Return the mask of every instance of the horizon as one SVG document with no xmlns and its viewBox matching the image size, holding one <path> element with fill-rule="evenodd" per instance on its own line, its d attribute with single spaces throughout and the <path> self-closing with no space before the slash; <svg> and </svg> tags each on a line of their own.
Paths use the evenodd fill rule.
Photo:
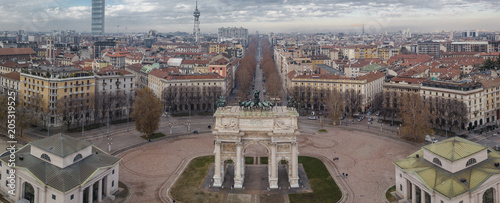
<svg viewBox="0 0 500 203">
<path fill-rule="evenodd" d="M 500 23 L 496 19 L 500 18 L 499 5 L 492 0 L 454 0 L 450 1 L 440 0 L 428 0 L 415 2 L 407 0 L 397 1 L 388 1 L 380 0 L 373 2 L 362 0 L 351 1 L 339 0 L 332 2 L 325 0 L 318 0 L 306 2 L 295 0 L 270 1 L 256 0 L 235 3 L 228 0 L 209 0 L 198 2 L 198 8 L 201 12 L 200 21 L 201 33 L 211 34 L 216 33 L 219 27 L 243 27 L 248 29 L 250 34 L 258 31 L 262 33 L 287 33 L 291 32 L 304 33 L 323 33 L 336 32 L 361 33 L 364 24 L 365 33 L 373 33 L 394 32 L 408 28 L 411 32 L 418 33 L 461 31 L 470 30 L 490 30 L 500 27 Z M 195 0 L 180 3 L 170 0 L 163 2 L 156 0 L 108 0 L 106 4 L 105 33 L 138 33 L 156 30 L 161 33 L 176 32 L 183 32 L 192 33 L 194 17 Z M 25 32 L 49 32 L 53 30 L 75 30 L 80 33 L 90 32 L 91 18 L 91 0 L 84 1 L 70 0 L 50 0 L 41 2 L 33 0 L 27 0 L 25 6 L 19 5 L 17 1 L 9 0 L 0 9 L 1 24 L 4 30 L 25 30 Z"/>
</svg>

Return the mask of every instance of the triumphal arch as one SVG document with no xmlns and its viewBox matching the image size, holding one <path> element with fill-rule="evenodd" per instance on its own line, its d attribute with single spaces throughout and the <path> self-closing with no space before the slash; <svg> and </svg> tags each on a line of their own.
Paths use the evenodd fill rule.
<svg viewBox="0 0 500 203">
<path fill-rule="evenodd" d="M 290 187 L 295 188 L 299 187 L 298 166 L 298 152 L 297 135 L 299 135 L 299 130 L 297 121 L 298 115 L 297 111 L 292 107 L 266 105 L 266 103 L 257 108 L 240 103 L 240 106 L 233 106 L 219 107 L 214 116 L 216 119 L 215 125 L 212 131 L 215 136 L 215 161 L 213 181 L 213 187 L 221 187 L 224 181 L 226 166 L 225 161 L 232 160 L 234 167 L 234 188 L 242 188 L 245 175 L 245 150 L 249 145 L 258 144 L 265 146 L 267 148 L 268 162 L 268 174 L 269 188 L 273 189 L 278 188 L 278 164 L 282 161 L 287 162 L 288 176 Z"/>
</svg>

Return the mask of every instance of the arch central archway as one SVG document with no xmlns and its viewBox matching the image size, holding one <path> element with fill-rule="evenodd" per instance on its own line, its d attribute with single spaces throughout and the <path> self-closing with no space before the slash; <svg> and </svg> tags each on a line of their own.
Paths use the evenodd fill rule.
<svg viewBox="0 0 500 203">
<path fill-rule="evenodd" d="M 263 146 L 266 150 L 265 154 L 268 158 L 268 176 L 269 188 L 273 189 L 278 188 L 278 167 L 281 160 L 287 160 L 288 176 L 290 187 L 295 188 L 299 187 L 298 166 L 298 152 L 297 135 L 300 134 L 298 127 L 297 120 L 298 114 L 295 109 L 281 106 L 265 109 L 246 109 L 236 106 L 220 107 L 215 114 L 216 122 L 213 131 L 215 138 L 215 166 L 213 180 L 213 187 L 221 187 L 224 181 L 225 171 L 224 160 L 230 159 L 234 161 L 234 188 L 242 188 L 245 175 L 245 153 L 256 153 L 262 155 L 262 149 L 252 152 L 252 146 L 259 145 Z"/>
<path fill-rule="evenodd" d="M 261 157 L 265 157 L 269 158 L 270 150 L 266 146 L 262 144 L 250 142 L 243 146 L 243 151 L 245 158 L 250 157 L 254 158 L 253 163 L 254 164 L 260 164 L 261 161 L 260 160 Z"/>
</svg>

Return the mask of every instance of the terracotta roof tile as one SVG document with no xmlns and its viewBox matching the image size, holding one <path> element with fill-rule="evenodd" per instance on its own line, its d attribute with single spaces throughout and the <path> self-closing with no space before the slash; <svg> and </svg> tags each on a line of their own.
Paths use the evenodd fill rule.
<svg viewBox="0 0 500 203">
<path fill-rule="evenodd" d="M 11 72 L 9 73 L 8 73 L 0 75 L 1 77 L 8 78 L 19 81 L 20 79 L 20 73 L 18 72 Z"/>
<path fill-rule="evenodd" d="M 32 49 L 30 48 L 0 48 L 0 56 L 5 56 L 20 55 L 24 55 L 31 54 L 33 55 L 37 53 Z"/>
</svg>

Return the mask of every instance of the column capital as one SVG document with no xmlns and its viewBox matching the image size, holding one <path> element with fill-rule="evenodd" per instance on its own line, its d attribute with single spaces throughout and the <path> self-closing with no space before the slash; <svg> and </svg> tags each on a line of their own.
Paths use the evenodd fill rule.
<svg viewBox="0 0 500 203">
<path fill-rule="evenodd" d="M 215 140 L 215 144 L 221 144 L 222 142 L 223 141 L 217 140 Z"/>
<path fill-rule="evenodd" d="M 240 147 L 244 144 L 240 141 L 239 141 L 235 143 L 237 144 L 236 145 L 239 147 Z"/>
</svg>

